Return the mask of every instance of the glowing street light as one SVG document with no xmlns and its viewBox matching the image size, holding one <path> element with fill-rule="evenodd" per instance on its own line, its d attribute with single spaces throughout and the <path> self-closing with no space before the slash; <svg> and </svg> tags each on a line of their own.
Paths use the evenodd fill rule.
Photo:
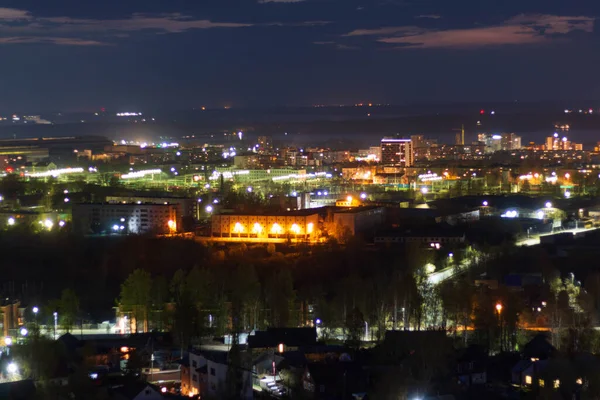
<svg viewBox="0 0 600 400">
<path fill-rule="evenodd" d="M 46 219 L 44 222 L 44 226 L 48 229 L 51 230 L 54 224 L 50 219 Z"/>
<path fill-rule="evenodd" d="M 545 203 L 545 207 L 548 208 L 552 208 L 552 203 L 549 201 Z"/>
<path fill-rule="evenodd" d="M 487 207 L 488 205 L 488 201 L 483 201 L 483 204 L 482 202 L 483 206 Z"/>
<path fill-rule="evenodd" d="M 422 187 L 421 190 L 422 193 L 424 194 L 428 193 L 428 188 L 426 187 Z"/>
<path fill-rule="evenodd" d="M 571 193 L 570 191 L 569 191 L 565 191 L 564 196 L 564 197 L 568 199 L 569 197 L 570 199 Z"/>
<path fill-rule="evenodd" d="M 502 304 L 501 303 L 497 303 L 495 307 L 498 313 L 500 314 L 503 308 Z"/>
<path fill-rule="evenodd" d="M 7 347 L 12 345 L 13 342 L 11 337 L 5 337 L 4 342 Z"/>
<path fill-rule="evenodd" d="M 39 308 L 36 306 L 35 305 L 32 309 L 33 313 L 36 314 L 39 312 Z"/>
<path fill-rule="evenodd" d="M 28 330 L 24 327 L 22 328 L 21 328 L 20 332 L 21 336 L 27 336 L 28 332 Z"/>
<path fill-rule="evenodd" d="M 13 226 L 15 223 L 15 219 L 13 217 L 9 217 L 11 218 L 8 218 L 8 224 L 9 226 Z"/>
<path fill-rule="evenodd" d="M 207 213 L 211 213 L 213 211 L 213 207 L 209 205 L 205 207 L 205 209 Z"/>
<path fill-rule="evenodd" d="M 361 193 L 360 196 L 360 198 L 364 200 L 365 199 L 367 198 L 367 194 L 365 193 Z"/>
<path fill-rule="evenodd" d="M 170 230 L 173 231 L 175 230 L 176 226 L 176 225 L 175 221 L 171 220 L 169 220 L 167 224 Z"/>
<path fill-rule="evenodd" d="M 13 362 L 12 362 L 7 365 L 7 372 L 10 374 L 15 374 L 18 372 L 18 368 L 16 364 Z"/>
<path fill-rule="evenodd" d="M 64 227 L 66 223 L 64 223 L 66 222 L 62 220 L 61 221 L 60 220 L 58 224 L 60 227 Z"/>
</svg>

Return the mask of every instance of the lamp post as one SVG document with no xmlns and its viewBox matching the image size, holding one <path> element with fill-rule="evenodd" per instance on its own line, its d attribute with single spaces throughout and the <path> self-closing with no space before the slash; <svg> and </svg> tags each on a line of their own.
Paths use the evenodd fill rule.
<svg viewBox="0 0 600 400">
<path fill-rule="evenodd" d="M 58 313 L 56 312 L 53 313 L 54 321 L 54 340 L 58 339 L 57 338 L 57 329 Z"/>
<path fill-rule="evenodd" d="M 39 313 L 39 308 L 36 306 L 35 305 L 32 309 L 32 311 L 34 315 L 34 326 L 36 327 L 36 331 L 38 328 L 37 317 L 38 311 Z"/>
<path fill-rule="evenodd" d="M 495 307 L 498 314 L 498 319 L 500 330 L 500 347 L 501 353 L 503 350 L 503 330 L 502 323 L 501 314 L 503 307 L 501 303 L 497 303 Z"/>
</svg>

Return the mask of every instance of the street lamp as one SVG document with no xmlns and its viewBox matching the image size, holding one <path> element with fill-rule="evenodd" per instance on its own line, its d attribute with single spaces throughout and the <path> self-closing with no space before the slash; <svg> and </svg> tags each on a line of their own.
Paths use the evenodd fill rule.
<svg viewBox="0 0 600 400">
<path fill-rule="evenodd" d="M 16 364 L 13 362 L 12 362 L 7 365 L 7 372 L 10 374 L 15 374 L 18 372 L 18 368 Z"/>
<path fill-rule="evenodd" d="M 500 351 L 503 352 L 503 330 L 502 323 L 501 314 L 503 307 L 501 303 L 497 303 L 495 307 L 497 311 L 498 315 L 498 320 L 500 331 Z"/>
<path fill-rule="evenodd" d="M 56 312 L 53 313 L 54 321 L 54 340 L 58 339 L 57 338 L 57 329 L 58 313 Z"/>
<path fill-rule="evenodd" d="M 22 328 L 21 328 L 20 332 L 21 336 L 27 336 L 28 332 L 28 330 L 24 327 Z"/>
</svg>

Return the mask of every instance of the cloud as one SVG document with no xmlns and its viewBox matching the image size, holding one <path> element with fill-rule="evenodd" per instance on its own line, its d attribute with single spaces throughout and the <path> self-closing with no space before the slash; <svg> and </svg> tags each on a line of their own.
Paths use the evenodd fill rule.
<svg viewBox="0 0 600 400">
<path fill-rule="evenodd" d="M 439 19 L 443 18 L 439 15 L 431 14 L 427 14 L 423 15 L 419 15 L 414 17 L 416 19 Z"/>
<path fill-rule="evenodd" d="M 28 11 L 16 9 L 8 8 L 0 8 L 0 21 L 11 21 L 26 20 L 31 19 L 31 15 Z"/>
<path fill-rule="evenodd" d="M 333 41 L 316 41 L 312 43 L 316 45 L 331 46 L 340 50 L 357 50 L 360 48 L 359 47 L 343 44 L 338 43 Z"/>
<path fill-rule="evenodd" d="M 105 46 L 110 44 L 92 40 L 88 40 L 75 38 L 57 37 L 0 37 L 0 44 L 51 44 L 67 46 Z"/>
<path fill-rule="evenodd" d="M 400 45 L 398 48 L 475 48 L 489 46 L 512 45 L 523 45 L 549 42 L 559 36 L 568 34 L 575 31 L 593 32 L 595 18 L 582 16 L 528 15 L 519 15 L 506 21 L 504 25 L 462 29 L 437 30 L 416 28 L 411 26 L 405 27 L 391 27 L 378 30 L 360 30 L 351 32 L 345 36 L 366 35 L 370 34 L 384 36 L 377 39 L 381 43 Z"/>
<path fill-rule="evenodd" d="M 400 33 L 407 35 L 411 35 L 420 33 L 425 32 L 425 29 L 414 26 L 402 26 L 398 27 L 386 27 L 374 29 L 358 29 L 350 32 L 342 36 L 373 36 L 390 35 Z"/>
<path fill-rule="evenodd" d="M 205 19 L 198 19 L 178 13 L 157 15 L 133 14 L 130 18 L 101 20 L 64 17 L 37 17 L 24 10 L 0 8 L 0 44 L 19 43 L 50 43 L 64 45 L 94 46 L 105 44 L 87 36 L 94 36 L 111 37 L 116 38 L 131 32 L 178 33 L 196 29 L 234 28 L 241 28 L 254 26 L 253 24 L 232 22 L 216 22 Z M 72 39 L 67 39 L 71 36 L 77 37 Z"/>
</svg>

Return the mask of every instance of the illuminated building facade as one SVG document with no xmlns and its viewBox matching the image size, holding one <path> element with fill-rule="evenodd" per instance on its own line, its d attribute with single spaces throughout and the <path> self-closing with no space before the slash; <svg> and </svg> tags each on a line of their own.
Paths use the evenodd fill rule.
<svg viewBox="0 0 600 400">
<path fill-rule="evenodd" d="M 319 219 L 319 214 L 313 210 L 301 210 L 297 211 L 277 214 L 230 214 L 214 215 L 212 218 L 212 237 L 229 238 L 268 239 L 292 239 L 312 241 L 317 239 Z"/>
<path fill-rule="evenodd" d="M 163 234 L 174 233 L 178 231 L 178 205 L 174 204 L 101 203 L 93 204 L 74 204 L 72 211 L 73 232 L 81 234 L 98 234 L 102 233 L 127 234 L 141 234 L 150 233 Z"/>
<path fill-rule="evenodd" d="M 409 167 L 413 165 L 413 160 L 414 156 L 412 143 L 411 139 L 382 138 L 381 143 L 381 162 L 385 165 L 396 165 L 404 167 Z"/>
</svg>

